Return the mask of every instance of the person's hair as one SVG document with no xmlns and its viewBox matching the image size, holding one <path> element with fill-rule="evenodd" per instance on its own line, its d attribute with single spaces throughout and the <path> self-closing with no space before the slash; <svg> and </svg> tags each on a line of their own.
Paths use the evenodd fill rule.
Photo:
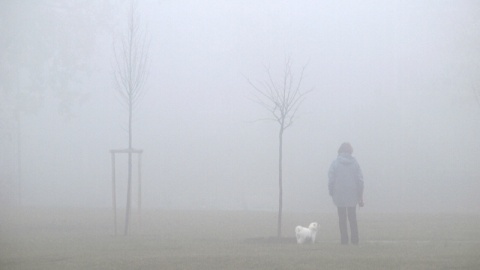
<svg viewBox="0 0 480 270">
<path fill-rule="evenodd" d="M 349 144 L 351 143 L 346 142 L 344 143 L 342 143 L 338 150 L 338 154 L 344 153 L 351 154 L 353 153 L 353 149 L 351 145 Z"/>
</svg>

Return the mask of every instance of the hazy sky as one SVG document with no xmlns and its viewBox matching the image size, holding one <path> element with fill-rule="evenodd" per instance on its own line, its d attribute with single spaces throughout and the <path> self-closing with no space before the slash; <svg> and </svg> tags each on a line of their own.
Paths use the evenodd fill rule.
<svg viewBox="0 0 480 270">
<path fill-rule="evenodd" d="M 296 75 L 306 65 L 303 90 L 315 89 L 306 98 L 292 127 L 286 130 L 284 140 L 284 206 L 286 210 L 334 211 L 327 187 L 327 172 L 339 145 L 345 141 L 351 142 L 365 178 L 365 211 L 459 211 L 480 212 L 480 174 L 478 154 L 480 150 L 480 108 L 472 89 L 479 88 L 480 4 L 475 1 L 264 1 L 140 1 L 139 9 L 150 39 L 150 69 L 145 96 L 134 113 L 134 147 L 144 150 L 142 167 L 144 206 L 151 207 L 242 209 L 261 209 L 276 210 L 278 197 L 278 123 L 260 120 L 270 117 L 267 111 L 252 101 L 254 91 L 245 78 L 255 81 L 266 79 L 265 66 L 270 68 L 275 78 L 280 80 L 286 56 L 292 58 Z M 90 71 L 82 76 L 75 76 L 78 67 L 67 71 L 45 72 L 45 76 L 65 76 L 80 97 L 70 108 L 74 116 L 59 115 L 58 94 L 45 92 L 41 108 L 37 114 L 22 114 L 22 136 L 23 196 L 25 205 L 111 206 L 111 167 L 109 149 L 127 148 L 127 114 L 118 101 L 114 87 L 112 69 L 112 41 L 125 31 L 126 2 L 101 4 L 93 0 L 86 8 L 76 9 L 47 5 L 56 1 L 46 1 L 45 11 L 58 15 L 51 18 L 37 16 L 31 21 L 18 20 L 35 11 L 35 1 L 21 4 L 10 1 L 10 13 L 0 13 L 11 26 L 0 28 L 10 33 L 24 28 L 25 24 L 74 26 L 74 32 L 56 27 L 44 27 L 42 36 L 51 37 L 52 54 L 48 58 L 52 67 L 71 59 Z M 126 188 L 126 157 L 119 158 L 117 166 L 118 190 L 122 206 Z M 16 39 L 24 57 L 42 53 L 35 44 Z M 21 75 L 23 86 L 30 79 Z"/>
</svg>

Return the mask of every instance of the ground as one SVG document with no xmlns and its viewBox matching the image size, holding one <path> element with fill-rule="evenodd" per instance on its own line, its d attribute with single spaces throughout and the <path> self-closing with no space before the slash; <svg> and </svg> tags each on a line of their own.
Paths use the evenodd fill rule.
<svg viewBox="0 0 480 270">
<path fill-rule="evenodd" d="M 340 246 L 338 238 L 338 232 L 335 213 L 284 213 L 283 237 L 280 242 L 272 236 L 276 233 L 276 214 L 268 212 L 220 211 L 180 211 L 144 210 L 141 217 L 134 214 L 128 237 L 123 235 L 123 216 L 118 217 L 118 236 L 114 235 L 112 210 L 105 209 L 25 209 L 2 211 L 0 226 L 0 269 L 218 269 L 435 269 L 480 269 L 480 215 L 464 214 L 389 214 L 359 213 L 359 222 L 361 242 L 359 246 Z M 319 222 L 320 228 L 316 244 L 296 245 L 294 238 L 294 226 L 307 225 L 313 221 Z"/>
</svg>

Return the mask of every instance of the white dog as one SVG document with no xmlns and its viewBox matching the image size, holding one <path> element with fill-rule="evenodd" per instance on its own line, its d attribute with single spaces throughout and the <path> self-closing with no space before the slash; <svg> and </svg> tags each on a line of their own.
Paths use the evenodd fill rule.
<svg viewBox="0 0 480 270">
<path fill-rule="evenodd" d="M 308 228 L 300 226 L 295 227 L 295 232 L 298 245 L 299 244 L 304 244 L 307 239 L 311 239 L 311 242 L 314 243 L 318 229 L 318 223 L 316 222 L 312 222 L 308 227 Z"/>
</svg>

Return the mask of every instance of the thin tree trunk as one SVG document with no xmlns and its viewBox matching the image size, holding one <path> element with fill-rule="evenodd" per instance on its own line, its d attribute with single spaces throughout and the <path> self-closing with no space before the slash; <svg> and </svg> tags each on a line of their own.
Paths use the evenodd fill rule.
<svg viewBox="0 0 480 270">
<path fill-rule="evenodd" d="M 132 175 L 132 112 L 133 108 L 132 103 L 130 97 L 129 110 L 129 128 L 128 126 L 129 134 L 129 142 L 128 163 L 128 177 L 127 198 L 126 212 L 125 223 L 125 230 L 124 235 L 128 235 L 128 230 L 130 213 L 131 205 L 131 197 Z"/>
<path fill-rule="evenodd" d="M 128 159 L 128 179 L 127 196 L 126 215 L 125 224 L 125 228 L 124 235 L 127 235 L 128 233 L 129 220 L 131 207 L 131 192 L 132 172 L 132 157 L 131 148 L 129 148 Z"/>
<path fill-rule="evenodd" d="M 282 164 L 283 154 L 283 133 L 284 129 L 282 125 L 279 134 L 279 208 L 278 212 L 277 231 L 277 238 L 280 238 L 282 234 L 281 229 L 282 221 L 283 201 L 283 185 L 282 174 L 283 168 Z"/>
</svg>

